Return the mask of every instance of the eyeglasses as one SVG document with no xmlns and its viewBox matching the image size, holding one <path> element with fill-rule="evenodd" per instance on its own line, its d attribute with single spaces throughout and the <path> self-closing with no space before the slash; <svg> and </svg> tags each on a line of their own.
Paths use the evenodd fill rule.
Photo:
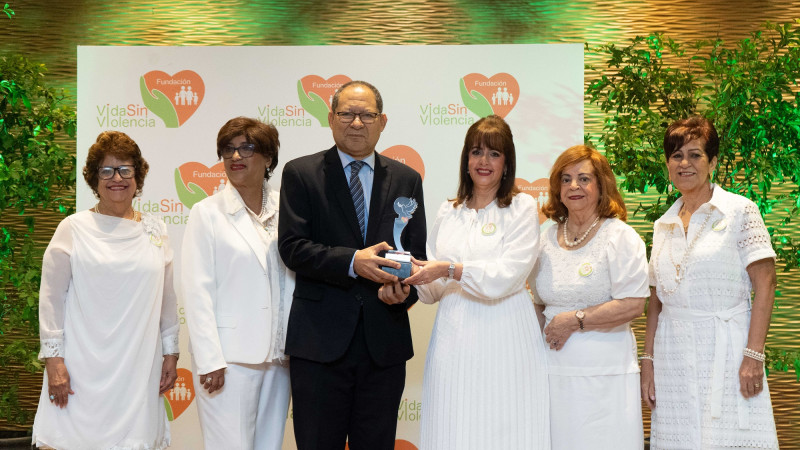
<svg viewBox="0 0 800 450">
<path fill-rule="evenodd" d="M 365 112 L 361 113 L 345 112 L 335 112 L 336 115 L 342 123 L 352 123 L 357 116 L 363 124 L 372 124 L 381 113 Z"/>
<path fill-rule="evenodd" d="M 235 152 L 238 152 L 241 158 L 247 158 L 252 156 L 255 150 L 255 144 L 249 143 L 245 143 L 237 147 L 230 145 L 226 146 L 221 150 L 221 154 L 224 159 L 228 159 L 232 158 Z"/>
<path fill-rule="evenodd" d="M 122 165 L 117 167 L 107 166 L 100 167 L 98 170 L 98 177 L 103 180 L 107 180 L 114 177 L 115 172 L 119 173 L 120 177 L 124 179 L 129 179 L 134 177 L 135 173 L 135 166 L 131 165 Z"/>
</svg>

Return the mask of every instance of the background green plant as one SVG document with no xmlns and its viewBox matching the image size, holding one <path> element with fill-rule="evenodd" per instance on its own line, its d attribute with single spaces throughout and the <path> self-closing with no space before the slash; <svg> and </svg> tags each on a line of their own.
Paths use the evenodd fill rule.
<svg viewBox="0 0 800 450">
<path fill-rule="evenodd" d="M 635 211 L 651 223 L 662 215 L 677 198 L 680 193 L 668 191 L 669 178 L 665 168 L 662 143 L 667 126 L 674 121 L 694 115 L 702 115 L 713 121 L 720 136 L 720 151 L 714 181 L 725 189 L 748 197 L 756 203 L 767 220 L 779 267 L 786 271 L 800 267 L 800 243 L 786 232 L 800 212 L 800 85 L 800 21 L 781 24 L 765 23 L 759 30 L 729 47 L 720 39 L 683 44 L 658 33 L 635 38 L 622 47 L 612 43 L 586 49 L 606 56 L 605 67 L 587 66 L 587 70 L 598 75 L 598 80 L 587 87 L 586 98 L 599 106 L 606 115 L 602 133 L 597 139 L 615 171 L 621 178 L 621 186 L 626 192 L 649 193 L 649 202 L 640 202 Z M 767 348 L 767 369 L 794 370 L 800 382 L 800 353 L 777 348 Z M 650 251 L 652 240 L 651 231 L 645 237 Z"/>
<path fill-rule="evenodd" d="M 19 55 L 0 56 L 0 335 L 3 341 L 0 350 L 0 405 L 0 417 L 12 423 L 26 423 L 30 412 L 19 407 L 18 393 L 19 371 L 9 370 L 9 366 L 20 367 L 31 372 L 41 370 L 41 365 L 37 359 L 38 345 L 38 294 L 43 250 L 34 243 L 35 220 L 34 211 L 48 209 L 67 215 L 74 212 L 75 158 L 59 143 L 60 139 L 74 138 L 76 125 L 75 114 L 64 91 L 47 87 L 44 65 L 34 63 Z M 3 11 L 10 15 L 9 10 L 7 4 Z"/>
</svg>

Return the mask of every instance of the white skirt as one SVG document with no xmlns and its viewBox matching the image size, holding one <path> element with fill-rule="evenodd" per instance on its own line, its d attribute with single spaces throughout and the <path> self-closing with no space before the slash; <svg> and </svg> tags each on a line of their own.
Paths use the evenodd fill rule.
<svg viewBox="0 0 800 450">
<path fill-rule="evenodd" d="M 617 375 L 577 376 L 549 375 L 552 450 L 590 449 L 597 450 L 641 450 L 643 446 L 643 431 L 640 392 L 640 373 L 630 373 Z"/>
</svg>

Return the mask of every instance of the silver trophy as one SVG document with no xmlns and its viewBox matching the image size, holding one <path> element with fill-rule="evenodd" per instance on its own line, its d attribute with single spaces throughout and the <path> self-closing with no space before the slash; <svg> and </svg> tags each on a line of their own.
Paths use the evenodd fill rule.
<svg viewBox="0 0 800 450">
<path fill-rule="evenodd" d="M 398 216 L 394 222 L 393 234 L 395 247 L 396 250 L 387 251 L 384 258 L 400 263 L 401 267 L 398 270 L 393 267 L 384 266 L 380 267 L 386 272 L 396 276 L 401 280 L 410 276 L 412 267 L 411 257 L 411 253 L 404 250 L 401 240 L 401 235 L 405 227 L 418 207 L 417 201 L 413 198 L 399 197 L 394 202 L 394 209 Z"/>
</svg>

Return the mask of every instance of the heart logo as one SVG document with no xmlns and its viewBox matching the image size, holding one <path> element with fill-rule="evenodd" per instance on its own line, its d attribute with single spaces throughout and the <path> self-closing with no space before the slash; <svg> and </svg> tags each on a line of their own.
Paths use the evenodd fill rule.
<svg viewBox="0 0 800 450">
<path fill-rule="evenodd" d="M 184 124 L 196 111 L 204 99 L 205 89 L 203 80 L 196 72 L 189 70 L 184 70 L 171 75 L 157 70 L 148 72 L 140 78 L 140 91 L 143 102 L 148 109 L 164 121 L 166 128 L 176 128 Z"/>
<path fill-rule="evenodd" d="M 195 204 L 205 198 L 222 191 L 228 182 L 223 162 L 219 162 L 210 168 L 203 164 L 198 162 L 187 162 L 176 169 L 174 174 L 176 189 L 179 199 L 186 207 L 190 208 Z"/>
<path fill-rule="evenodd" d="M 530 195 L 537 201 L 537 206 L 539 213 L 539 225 L 543 224 L 547 219 L 541 212 L 541 208 L 549 199 L 549 178 L 541 178 L 532 182 L 528 182 L 527 180 L 520 178 L 516 178 L 515 183 L 520 192 Z"/>
<path fill-rule="evenodd" d="M 422 179 L 424 180 L 425 172 L 424 162 L 419 154 L 411 147 L 403 145 L 396 145 L 386 149 L 380 153 L 381 155 L 402 163 L 410 167 L 419 173 Z"/>
<path fill-rule="evenodd" d="M 348 76 L 339 74 L 328 78 L 327 80 L 317 75 L 308 75 L 299 80 L 297 85 L 299 101 L 302 107 L 320 122 L 321 126 L 328 127 L 328 114 L 331 109 L 332 97 L 337 89 L 351 80 Z"/>
<path fill-rule="evenodd" d="M 493 114 L 505 118 L 516 105 L 519 99 L 520 88 L 516 79 L 508 73 L 497 73 L 490 78 L 478 73 L 471 73 L 461 78 L 461 96 L 465 106 L 481 118 Z"/>
<path fill-rule="evenodd" d="M 194 399 L 195 395 L 192 374 L 188 369 L 182 368 L 177 368 L 177 378 L 174 387 L 164 394 L 164 401 L 168 419 L 172 421 L 181 415 L 188 407 Z"/>
</svg>

